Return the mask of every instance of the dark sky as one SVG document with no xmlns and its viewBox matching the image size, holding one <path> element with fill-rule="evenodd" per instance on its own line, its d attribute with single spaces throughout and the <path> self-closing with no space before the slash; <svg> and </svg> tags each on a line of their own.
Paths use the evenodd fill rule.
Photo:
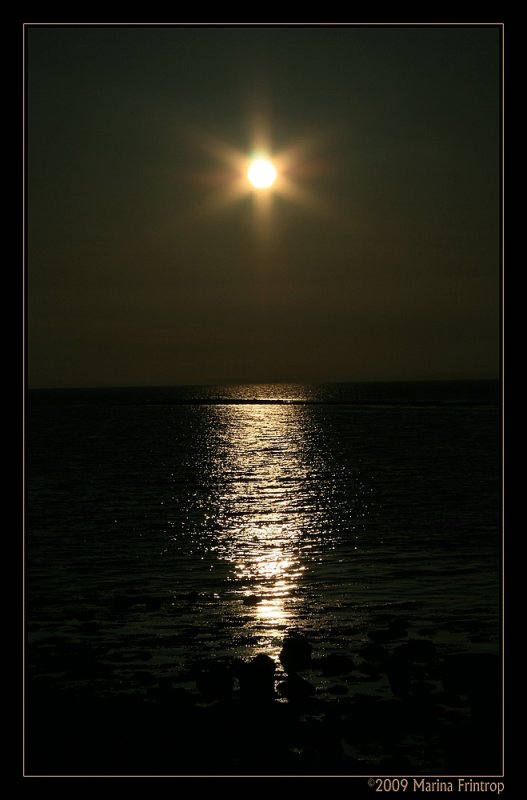
<svg viewBox="0 0 527 800">
<path fill-rule="evenodd" d="M 472 378 L 496 377 L 498 370 L 499 297 L 500 29 L 496 27 L 344 27 L 330 28 L 40 27 L 28 27 L 28 321 L 29 381 L 32 386 L 160 385 L 185 383 Z M 266 194 L 253 192 L 238 171 L 267 131 L 271 152 L 283 167 L 274 190 Z M 269 202 L 265 217 L 260 210 L 265 197 Z"/>
</svg>

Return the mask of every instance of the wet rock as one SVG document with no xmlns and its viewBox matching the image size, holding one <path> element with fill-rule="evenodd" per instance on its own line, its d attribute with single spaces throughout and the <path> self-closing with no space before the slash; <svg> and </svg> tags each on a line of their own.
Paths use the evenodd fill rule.
<svg viewBox="0 0 527 800">
<path fill-rule="evenodd" d="M 401 663 L 406 662 L 410 664 L 417 662 L 420 664 L 426 664 L 434 660 L 436 656 L 436 649 L 434 643 L 429 640 L 424 640 L 410 639 L 407 643 L 400 645 L 393 650 L 392 659 Z M 424 674 L 421 669 L 420 675 L 423 676 Z"/>
<path fill-rule="evenodd" d="M 392 691 L 396 697 L 406 698 L 409 692 L 412 678 L 412 662 L 405 645 L 395 649 L 393 654 L 387 664 L 386 670 L 388 678 Z"/>
<path fill-rule="evenodd" d="M 356 666 L 352 658 L 349 656 L 341 654 L 331 654 L 321 659 L 322 672 L 324 676 L 331 677 L 348 674 L 357 667 Z"/>
<path fill-rule="evenodd" d="M 348 687 L 342 684 L 336 684 L 328 687 L 327 692 L 330 694 L 339 696 L 344 695 L 348 693 Z"/>
<path fill-rule="evenodd" d="M 274 697 L 274 685 L 276 664 L 273 659 L 264 654 L 259 654 L 248 663 L 242 662 L 238 662 L 236 669 L 242 694 L 255 698 L 265 699 Z"/>
<path fill-rule="evenodd" d="M 427 637 L 435 635 L 437 632 L 437 628 L 433 627 L 424 627 L 422 628 L 421 628 L 416 631 L 419 636 Z"/>
<path fill-rule="evenodd" d="M 169 677 L 163 677 L 158 680 L 158 686 L 160 693 L 166 693 L 172 689 L 173 682 L 173 678 Z"/>
<path fill-rule="evenodd" d="M 425 695 L 435 691 L 436 685 L 432 683 L 420 680 L 419 681 L 415 681 L 411 684 L 411 688 L 412 694 L 417 695 Z"/>
<path fill-rule="evenodd" d="M 306 637 L 299 633 L 291 633 L 284 639 L 282 649 L 279 656 L 279 659 L 286 673 L 290 675 L 307 668 L 311 665 L 311 661 L 312 647 Z"/>
<path fill-rule="evenodd" d="M 259 601 L 259 597 L 256 595 L 250 595 L 245 597 L 244 597 L 242 602 L 244 606 L 252 606 L 257 605 Z"/>
<path fill-rule="evenodd" d="M 315 694 L 315 687 L 310 682 L 295 674 L 291 674 L 287 679 L 278 685 L 278 693 L 292 702 L 300 702 Z"/>
<path fill-rule="evenodd" d="M 458 695 L 443 691 L 436 691 L 434 695 L 436 703 L 455 710 L 462 709 L 466 707 L 466 702 Z"/>
<path fill-rule="evenodd" d="M 342 636 L 349 637 L 355 636 L 363 632 L 363 628 L 355 626 L 346 626 L 342 628 L 341 627 L 340 632 Z"/>
<path fill-rule="evenodd" d="M 163 708 L 169 707 L 172 711 L 176 711 L 180 712 L 187 711 L 194 707 L 195 703 L 194 698 L 190 692 L 180 687 L 176 688 L 165 685 L 159 685 L 159 687 L 147 689 L 147 697 L 152 701 L 156 703 L 162 704 Z"/>
<path fill-rule="evenodd" d="M 217 699 L 227 697 L 232 693 L 233 685 L 234 681 L 232 671 L 226 666 L 222 664 L 214 664 L 209 668 L 200 672 L 196 679 L 196 684 L 199 691 L 208 699 Z"/>
<path fill-rule="evenodd" d="M 133 682 L 143 686 L 152 685 L 155 681 L 155 677 L 150 673 L 146 671 L 138 670 L 132 674 L 131 678 Z"/>
<path fill-rule="evenodd" d="M 389 654 L 386 649 L 380 645 L 376 644 L 368 644 L 359 651 L 360 656 L 366 660 L 375 663 L 388 661 Z"/>
<path fill-rule="evenodd" d="M 407 636 L 407 632 L 408 624 L 407 620 L 400 618 L 396 618 L 389 622 L 388 627 L 395 637 L 403 637 Z"/>
<path fill-rule="evenodd" d="M 360 667 L 360 671 L 363 675 L 367 675 L 371 680 L 379 680 L 380 675 L 379 669 L 377 665 L 364 661 Z"/>
<path fill-rule="evenodd" d="M 421 663 L 414 663 L 412 670 L 414 680 L 418 680 L 420 681 L 424 680 L 430 676 L 430 671 L 426 665 Z"/>
<path fill-rule="evenodd" d="M 381 629 L 373 630 L 368 632 L 368 637 L 376 644 L 384 644 L 392 641 L 394 637 L 393 631 L 388 628 Z"/>
<path fill-rule="evenodd" d="M 414 661 L 421 662 L 428 662 L 433 660 L 436 656 L 436 649 L 434 644 L 431 640 L 423 639 L 410 639 L 403 647 L 407 647 L 409 656 Z"/>
</svg>

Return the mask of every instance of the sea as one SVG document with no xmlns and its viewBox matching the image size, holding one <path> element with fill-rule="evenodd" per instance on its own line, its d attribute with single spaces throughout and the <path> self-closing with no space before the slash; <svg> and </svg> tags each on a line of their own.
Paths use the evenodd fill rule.
<svg viewBox="0 0 527 800">
<path fill-rule="evenodd" d="M 188 688 L 197 664 L 266 654 L 278 662 L 284 636 L 298 630 L 310 641 L 315 656 L 343 652 L 354 655 L 371 641 L 371 632 L 401 620 L 411 637 L 428 637 L 442 653 L 498 652 L 500 637 L 501 509 L 501 420 L 499 383 L 493 381 L 296 384 L 30 390 L 27 397 L 25 566 L 28 676 L 33 681 L 101 697 L 143 692 L 167 678 Z M 387 694 L 387 682 L 373 676 L 370 691 Z M 319 696 L 330 689 L 331 679 L 318 676 Z"/>
</svg>

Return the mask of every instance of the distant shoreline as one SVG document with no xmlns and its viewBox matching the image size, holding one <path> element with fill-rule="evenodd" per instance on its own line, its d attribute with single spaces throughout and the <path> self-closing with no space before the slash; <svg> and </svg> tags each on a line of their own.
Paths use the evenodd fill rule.
<svg viewBox="0 0 527 800">
<path fill-rule="evenodd" d="M 32 388 L 28 390 L 28 401 L 35 406 L 60 403 L 87 405 L 93 403 L 156 406 L 213 406 L 270 405 L 293 406 L 339 406 L 396 409 L 409 408 L 420 409 L 477 408 L 497 408 L 500 403 L 500 384 L 496 379 L 483 380 L 379 382 L 308 384 L 243 384 L 142 387 Z"/>
</svg>

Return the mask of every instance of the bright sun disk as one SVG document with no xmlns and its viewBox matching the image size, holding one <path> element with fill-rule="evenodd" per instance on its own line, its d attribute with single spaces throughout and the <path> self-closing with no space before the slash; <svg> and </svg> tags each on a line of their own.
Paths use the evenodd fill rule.
<svg viewBox="0 0 527 800">
<path fill-rule="evenodd" d="M 255 159 L 250 165 L 247 175 L 250 182 L 257 189 L 268 188 L 273 184 L 277 176 L 276 169 L 270 161 L 265 159 Z"/>
</svg>

